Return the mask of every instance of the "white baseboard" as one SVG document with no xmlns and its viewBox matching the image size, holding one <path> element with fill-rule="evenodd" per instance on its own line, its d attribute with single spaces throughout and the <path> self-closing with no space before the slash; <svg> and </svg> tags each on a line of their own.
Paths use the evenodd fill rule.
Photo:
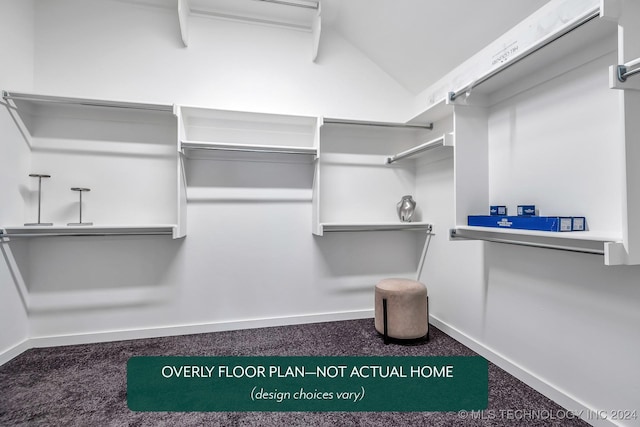
<svg viewBox="0 0 640 427">
<path fill-rule="evenodd" d="M 596 410 L 588 406 L 576 398 L 533 373 L 492 349 L 479 342 L 452 326 L 432 315 L 429 315 L 429 322 L 434 326 L 510 374 L 543 395 L 552 400 L 564 408 L 578 414 L 582 413 L 582 419 L 586 422 L 597 427 L 608 427 L 617 426 L 617 424 L 608 419 L 599 419 L 601 420 L 588 419 L 588 414 L 596 414 Z"/>
<path fill-rule="evenodd" d="M 4 351 L 0 352 L 0 366 L 1 366 L 14 358 L 19 355 L 31 348 L 30 344 L 29 339 L 25 339 L 25 340 L 9 348 Z"/>
<path fill-rule="evenodd" d="M 302 324 L 369 318 L 373 318 L 373 310 L 367 310 L 321 313 L 279 317 L 248 319 L 230 321 L 160 327 L 122 330 L 63 335 L 33 337 L 26 341 L 26 347 L 5 360 L 4 363 L 29 348 L 51 347 L 94 343 L 159 337 L 205 333 L 257 328 Z"/>
</svg>

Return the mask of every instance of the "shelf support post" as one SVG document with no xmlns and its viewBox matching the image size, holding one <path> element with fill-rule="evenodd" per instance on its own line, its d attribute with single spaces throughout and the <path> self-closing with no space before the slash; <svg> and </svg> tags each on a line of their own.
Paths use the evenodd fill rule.
<svg viewBox="0 0 640 427">
<path fill-rule="evenodd" d="M 420 258 L 416 275 L 416 281 L 420 281 L 420 277 L 422 274 L 423 268 L 425 261 L 432 234 L 432 225 L 429 225 L 429 226 L 426 232 L 426 238 L 422 253 Z"/>
<path fill-rule="evenodd" d="M 618 65 L 610 66 L 610 88 L 621 90 L 623 122 L 622 136 L 624 144 L 624 153 L 625 184 L 623 190 L 623 210 L 622 227 L 623 241 L 619 243 L 610 243 L 605 246 L 605 264 L 610 265 L 624 264 L 635 265 L 640 264 L 640 195 L 640 170 L 636 167 L 640 162 L 640 122 L 636 119 L 640 114 L 640 76 L 635 76 L 637 68 L 630 72 L 629 68 L 640 66 L 640 29 L 637 24 L 640 19 L 640 2 L 632 0 L 603 0 L 605 6 L 610 8 L 605 10 L 608 19 L 618 19 Z"/>
<path fill-rule="evenodd" d="M 318 54 L 321 35 L 322 24 L 321 11 L 321 3 L 318 3 L 318 6 L 316 14 L 313 19 L 312 26 L 312 62 L 316 63 L 317 56 Z"/>
<path fill-rule="evenodd" d="M 188 18 L 190 11 L 189 0 L 178 0 L 177 6 L 177 10 L 180 30 L 181 35 L 181 39 L 184 45 L 184 47 L 188 47 Z"/>
</svg>

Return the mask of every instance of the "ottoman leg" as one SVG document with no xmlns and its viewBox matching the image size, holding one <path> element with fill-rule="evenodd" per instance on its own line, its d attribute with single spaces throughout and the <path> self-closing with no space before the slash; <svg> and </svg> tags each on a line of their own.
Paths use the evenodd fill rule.
<svg viewBox="0 0 640 427">
<path fill-rule="evenodd" d="M 387 299 L 385 298 L 384 297 L 382 301 L 383 305 L 383 329 L 384 345 L 388 344 L 388 331 L 387 310 Z"/>
</svg>

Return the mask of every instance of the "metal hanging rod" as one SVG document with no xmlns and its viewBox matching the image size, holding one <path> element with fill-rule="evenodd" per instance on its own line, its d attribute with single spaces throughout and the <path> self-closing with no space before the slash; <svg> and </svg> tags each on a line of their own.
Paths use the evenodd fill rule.
<svg viewBox="0 0 640 427">
<path fill-rule="evenodd" d="M 433 228 L 432 224 L 418 223 L 405 223 L 383 224 L 367 224 L 365 223 L 361 224 L 323 223 L 322 226 L 324 232 L 349 232 L 372 231 L 426 231 L 427 233 L 431 233 Z"/>
<path fill-rule="evenodd" d="M 271 3 L 297 7 L 317 10 L 319 7 L 319 1 L 301 0 L 257 0 L 260 1 Z"/>
<path fill-rule="evenodd" d="M 457 234 L 457 229 L 450 229 L 450 236 L 451 240 L 477 240 L 490 242 L 507 244 L 530 247 L 541 248 L 588 254 L 604 255 L 604 249 L 597 249 L 568 246 L 522 241 L 484 237 L 470 237 Z"/>
<path fill-rule="evenodd" d="M 329 118 L 324 118 L 323 120 L 324 124 L 339 124 L 352 125 L 375 126 L 397 128 L 419 129 L 428 130 L 433 130 L 433 124 L 431 123 L 427 125 L 410 124 L 400 123 L 384 122 L 366 121 L 352 120 L 348 120 Z"/>
<path fill-rule="evenodd" d="M 312 147 L 300 147 L 278 146 L 256 145 L 244 146 L 232 144 L 212 143 L 202 143 L 190 141 L 182 141 L 181 144 L 183 149 L 191 149 L 202 150 L 219 151 L 248 152 L 274 154 L 312 155 L 317 155 L 317 149 Z"/>
<path fill-rule="evenodd" d="M 439 147 L 444 146 L 445 138 L 444 134 L 442 136 L 417 146 L 394 155 L 386 159 L 386 164 L 390 164 L 397 161 L 402 159 L 408 157 L 418 154 L 424 151 Z"/>
<path fill-rule="evenodd" d="M 154 111 L 169 112 L 173 112 L 173 106 L 161 104 L 150 104 L 126 102 L 87 99 L 39 95 L 2 91 L 2 99 L 9 100 L 45 102 L 74 105 L 116 108 Z"/>
<path fill-rule="evenodd" d="M 0 229 L 0 239 L 18 237 L 61 237 L 68 236 L 72 237 L 81 236 L 119 236 L 160 235 L 173 235 L 173 226 L 160 226 L 122 227 L 117 226 L 114 228 L 110 227 L 71 227 L 73 228 L 61 227 L 54 228 L 46 227 L 42 227 L 42 229 L 34 229 L 26 227 Z"/>
<path fill-rule="evenodd" d="M 467 92 L 474 87 L 479 85 L 490 79 L 505 70 L 550 44 L 559 39 L 592 20 L 599 17 L 600 13 L 599 7 L 597 9 L 591 12 L 560 32 L 554 35 L 550 39 L 546 39 L 532 46 L 527 50 L 525 52 L 500 66 L 462 88 L 456 91 L 449 92 L 448 97 L 450 101 L 454 101 L 459 96 Z"/>
<path fill-rule="evenodd" d="M 80 232 L 40 233 L 0 233 L 0 239 L 9 238 L 20 238 L 43 237 L 89 237 L 96 236 L 100 237 L 109 236 L 119 236 L 164 235 L 172 235 L 172 231 L 149 231 L 147 232 L 139 231 L 133 232 L 98 232 L 94 233 L 90 232 Z"/>
</svg>

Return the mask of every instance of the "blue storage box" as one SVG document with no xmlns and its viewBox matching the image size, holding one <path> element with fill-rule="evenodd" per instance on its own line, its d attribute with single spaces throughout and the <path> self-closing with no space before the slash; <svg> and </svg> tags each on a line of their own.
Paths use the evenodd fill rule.
<svg viewBox="0 0 640 427">
<path fill-rule="evenodd" d="M 572 220 L 572 231 L 585 231 L 586 229 L 586 218 L 584 217 L 573 217 Z"/>
<path fill-rule="evenodd" d="M 573 231 L 573 217 L 556 217 L 526 216 L 503 216 L 481 215 L 470 215 L 468 218 L 468 226 L 475 226 L 499 228 L 518 229 L 560 232 Z"/>
<path fill-rule="evenodd" d="M 517 215 L 520 216 L 535 216 L 536 214 L 536 209 L 535 205 L 518 205 L 517 208 Z"/>
<path fill-rule="evenodd" d="M 505 206 L 497 205 L 493 205 L 491 206 L 490 207 L 490 215 L 503 215 L 501 216 L 507 215 L 507 207 Z"/>
</svg>

